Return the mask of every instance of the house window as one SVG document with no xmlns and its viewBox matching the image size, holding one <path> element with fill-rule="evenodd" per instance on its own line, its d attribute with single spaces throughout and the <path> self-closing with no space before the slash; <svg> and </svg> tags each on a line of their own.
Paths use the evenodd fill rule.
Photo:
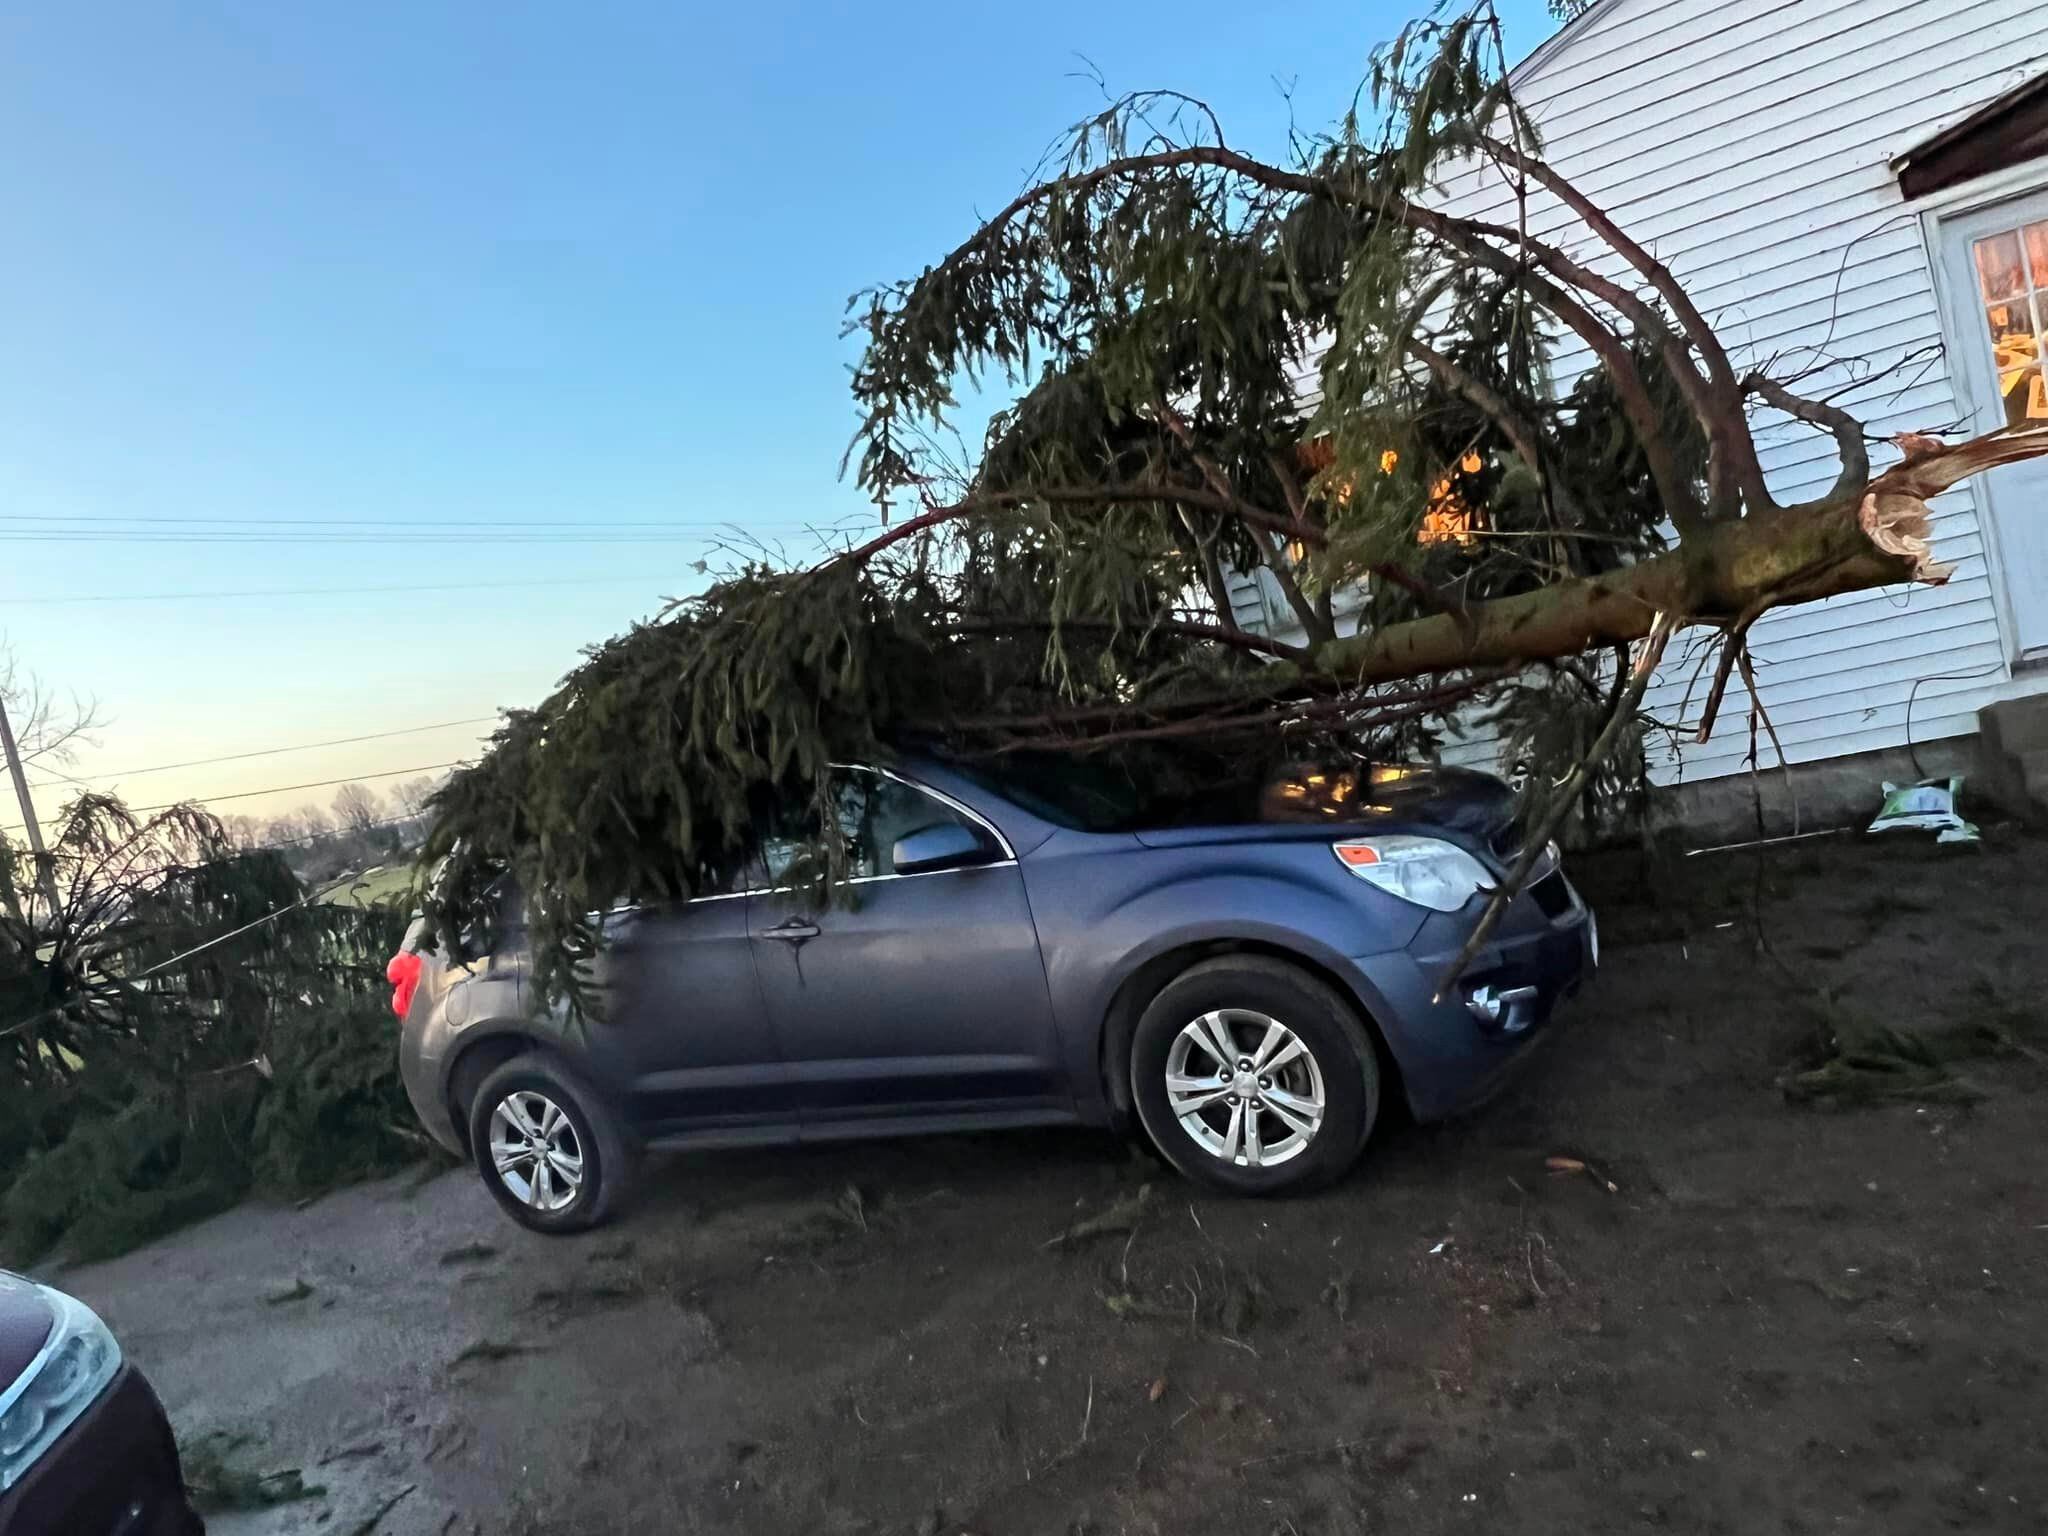
<svg viewBox="0 0 2048 1536">
<path fill-rule="evenodd" d="M 1972 252 L 1993 348 L 1998 386 L 2008 424 L 2048 421 L 2048 384 L 2044 384 L 2043 367 L 2044 338 L 2048 338 L 2048 219 L 1975 240 Z"/>
</svg>

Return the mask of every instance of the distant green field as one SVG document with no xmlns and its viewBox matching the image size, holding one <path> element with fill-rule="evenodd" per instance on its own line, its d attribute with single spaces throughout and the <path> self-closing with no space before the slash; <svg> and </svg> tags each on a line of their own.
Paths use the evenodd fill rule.
<svg viewBox="0 0 2048 1536">
<path fill-rule="evenodd" d="M 315 899 L 322 902 L 363 907 L 404 902 L 412 881 L 412 868 L 403 862 L 373 867 L 358 875 L 338 880 L 320 891 Z"/>
</svg>

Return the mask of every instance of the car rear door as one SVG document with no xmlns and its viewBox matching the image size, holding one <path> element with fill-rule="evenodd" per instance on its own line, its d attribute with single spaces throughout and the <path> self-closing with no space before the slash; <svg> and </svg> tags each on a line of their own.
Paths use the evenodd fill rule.
<svg viewBox="0 0 2048 1536">
<path fill-rule="evenodd" d="M 624 1086 L 634 1128 L 647 1137 L 747 1143 L 795 1140 L 799 1116 L 793 1088 L 760 988 L 748 926 L 746 893 L 737 891 L 690 900 L 639 905 L 608 915 L 602 960 L 607 1016 L 590 1024 L 592 1050 L 610 1057 L 607 1074 Z M 735 885 L 757 883 L 736 876 Z"/>
<path fill-rule="evenodd" d="M 845 1131 L 861 1121 L 1048 1120 L 1071 1114 L 1038 942 L 1020 871 L 999 833 L 960 804 L 893 774 L 844 769 L 835 788 L 839 827 L 856 874 L 840 899 L 822 911 L 803 892 L 783 889 L 756 894 L 747 905 L 762 995 L 803 1112 L 806 1134 Z M 896 839 L 948 822 L 972 826 L 984 842 L 984 858 L 972 866 L 898 876 L 891 860 Z M 786 824 L 763 839 L 771 882 L 783 873 L 805 827 Z"/>
</svg>

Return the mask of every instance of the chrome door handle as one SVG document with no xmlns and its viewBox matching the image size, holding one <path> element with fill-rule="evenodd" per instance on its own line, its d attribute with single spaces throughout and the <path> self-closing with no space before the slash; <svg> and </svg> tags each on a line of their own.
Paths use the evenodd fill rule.
<svg viewBox="0 0 2048 1536">
<path fill-rule="evenodd" d="M 817 937 L 821 931 L 815 923 L 799 920 L 792 920 L 764 930 L 761 937 L 787 942 L 799 942 Z"/>
</svg>

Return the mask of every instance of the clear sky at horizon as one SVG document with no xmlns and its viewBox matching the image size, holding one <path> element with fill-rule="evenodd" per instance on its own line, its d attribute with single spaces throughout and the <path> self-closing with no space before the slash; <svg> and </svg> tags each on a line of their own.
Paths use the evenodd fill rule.
<svg viewBox="0 0 2048 1536">
<path fill-rule="evenodd" d="M 1290 109 L 1313 128 L 1341 113 L 1374 46 L 1411 14 L 1405 5 L 1304 3 L 1258 16 L 1209 0 L 1031 6 L 761 4 L 222 4 L 15 7 L 0 16 L 0 561 L 0 640 L 49 685 L 98 698 L 108 724 L 70 771 L 83 776 L 479 717 L 535 700 L 592 644 L 695 587 L 716 523 L 739 521 L 808 550 L 804 527 L 874 515 L 836 471 L 853 424 L 840 324 L 851 291 L 918 271 L 1015 191 L 1056 132 L 1101 103 L 1082 57 L 1116 90 L 1167 85 L 1206 97 L 1244 147 L 1280 153 Z M 409 769 L 468 756 L 486 727 L 467 726 L 106 782 L 139 805 Z M 552 521 L 557 538 L 429 537 L 432 523 Z M 1553 29 L 1540 0 L 1504 0 L 1514 55 Z M 321 789 L 217 803 L 258 815 L 333 795 Z M 219 599 L 197 594 L 368 587 L 451 590 Z M 208 542 L 165 541 L 193 518 L 232 519 Z M 249 541 L 288 527 L 301 543 Z"/>
</svg>

